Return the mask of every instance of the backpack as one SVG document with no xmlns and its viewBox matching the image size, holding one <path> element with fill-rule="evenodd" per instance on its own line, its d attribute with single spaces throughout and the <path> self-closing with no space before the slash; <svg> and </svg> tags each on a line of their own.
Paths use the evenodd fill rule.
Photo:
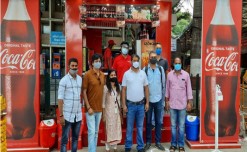
<svg viewBox="0 0 247 152">
<path fill-rule="evenodd" d="M 163 91 L 162 78 L 162 71 L 161 66 L 158 65 L 158 68 L 161 74 L 161 83 L 162 89 Z M 145 67 L 145 72 L 148 77 L 148 66 Z"/>
</svg>

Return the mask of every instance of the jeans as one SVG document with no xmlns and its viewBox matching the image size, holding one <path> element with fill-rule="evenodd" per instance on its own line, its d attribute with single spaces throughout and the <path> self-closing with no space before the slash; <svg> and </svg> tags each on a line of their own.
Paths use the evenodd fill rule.
<svg viewBox="0 0 247 152">
<path fill-rule="evenodd" d="M 161 115 L 160 119 L 161 123 L 161 128 L 163 124 L 163 120 L 164 118 L 163 119 L 165 112 L 164 108 L 165 108 L 162 104 Z M 152 125 L 155 126 L 155 121 L 154 112 L 153 110 L 152 117 Z"/>
<path fill-rule="evenodd" d="M 171 145 L 177 147 L 178 144 L 178 147 L 184 147 L 184 137 L 185 125 L 186 113 L 186 109 L 179 110 L 175 109 L 170 109 L 171 128 L 172 136 Z"/>
<path fill-rule="evenodd" d="M 102 113 L 100 112 L 94 113 L 93 115 L 89 115 L 87 111 L 86 115 L 86 119 L 88 131 L 88 151 L 91 152 L 96 152 L 98 137 L 99 126 L 101 119 L 101 117 Z"/>
<path fill-rule="evenodd" d="M 72 133 L 72 145 L 71 152 L 76 152 L 77 150 L 78 139 L 80 130 L 81 122 L 81 121 L 76 122 L 72 123 L 68 121 L 65 120 L 65 124 L 62 128 L 62 135 L 61 144 L 61 148 L 60 152 L 65 152 L 67 151 L 66 146 L 68 142 L 68 138 L 70 130 L 71 127 Z"/>
<path fill-rule="evenodd" d="M 153 103 L 149 102 L 149 109 L 147 113 L 146 114 L 146 143 L 151 143 L 152 133 L 152 118 L 154 112 L 155 124 L 155 140 L 156 144 L 159 144 L 161 140 L 161 122 L 160 120 L 161 116 L 161 112 L 163 108 L 162 101 L 161 99 L 159 102 Z"/>
<path fill-rule="evenodd" d="M 127 103 L 128 112 L 127 113 L 127 127 L 126 134 L 125 149 L 131 149 L 133 143 L 132 138 L 133 140 L 133 134 L 134 124 L 136 121 L 137 135 L 137 150 L 140 150 L 144 148 L 143 133 L 143 129 L 144 115 L 145 113 L 144 108 L 144 104 L 139 105 L 135 105 L 130 103 Z"/>
</svg>

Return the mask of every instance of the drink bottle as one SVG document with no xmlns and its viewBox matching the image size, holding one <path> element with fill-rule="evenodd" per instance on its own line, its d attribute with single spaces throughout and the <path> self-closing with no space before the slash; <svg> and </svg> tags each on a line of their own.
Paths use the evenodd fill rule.
<svg viewBox="0 0 247 152">
<path fill-rule="evenodd" d="M 204 53 L 206 54 L 206 58 L 202 59 L 204 65 L 205 63 L 205 69 L 206 103 L 206 111 L 204 115 L 204 121 L 206 134 L 209 136 L 215 136 L 215 102 L 216 84 L 219 84 L 223 95 L 223 101 L 219 101 L 219 137 L 229 136 L 233 136 L 236 132 L 237 120 L 236 109 L 235 105 L 236 99 L 236 94 L 238 79 L 239 61 L 238 44 L 239 42 L 236 28 L 232 17 L 229 0 L 217 0 L 216 7 L 215 11 L 208 30 L 206 37 L 206 49 Z"/>
<path fill-rule="evenodd" d="M 8 6 L 5 14 L 3 19 L 1 23 L 1 32 L 0 65 L 1 87 L 1 91 L 5 98 L 6 96 L 7 106 L 7 138 L 15 139 L 32 138 L 34 135 L 36 128 L 36 116 L 34 110 L 34 102 L 36 74 L 36 48 L 35 35 L 34 28 L 27 10 L 26 5 L 24 0 L 9 0 Z"/>
</svg>

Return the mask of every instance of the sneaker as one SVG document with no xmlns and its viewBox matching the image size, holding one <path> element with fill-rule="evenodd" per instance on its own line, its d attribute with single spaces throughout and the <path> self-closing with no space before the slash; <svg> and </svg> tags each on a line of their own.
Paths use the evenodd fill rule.
<svg viewBox="0 0 247 152">
<path fill-rule="evenodd" d="M 156 144 L 155 147 L 160 150 L 163 151 L 165 151 L 165 148 L 159 143 L 160 144 Z"/>
<path fill-rule="evenodd" d="M 130 152 L 132 150 L 129 148 L 125 148 L 125 152 Z"/>
<path fill-rule="evenodd" d="M 144 149 L 140 149 L 140 150 L 137 151 L 139 152 L 145 152 L 145 150 Z"/>
<path fill-rule="evenodd" d="M 151 144 L 149 143 L 147 143 L 144 148 L 145 151 L 149 149 L 151 146 Z"/>
</svg>

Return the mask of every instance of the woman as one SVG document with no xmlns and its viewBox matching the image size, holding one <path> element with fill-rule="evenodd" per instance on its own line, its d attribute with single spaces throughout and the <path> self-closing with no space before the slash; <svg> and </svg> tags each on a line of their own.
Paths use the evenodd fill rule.
<svg viewBox="0 0 247 152">
<path fill-rule="evenodd" d="M 110 151 L 110 147 L 112 146 L 115 152 L 117 151 L 117 144 L 121 142 L 122 136 L 121 124 L 120 109 L 120 87 L 118 83 L 115 70 L 109 70 L 106 81 L 106 85 L 104 86 L 103 103 L 102 105 L 103 109 L 103 121 L 105 122 L 106 140 L 107 141 L 102 141 L 106 146 L 106 151 Z"/>
</svg>

